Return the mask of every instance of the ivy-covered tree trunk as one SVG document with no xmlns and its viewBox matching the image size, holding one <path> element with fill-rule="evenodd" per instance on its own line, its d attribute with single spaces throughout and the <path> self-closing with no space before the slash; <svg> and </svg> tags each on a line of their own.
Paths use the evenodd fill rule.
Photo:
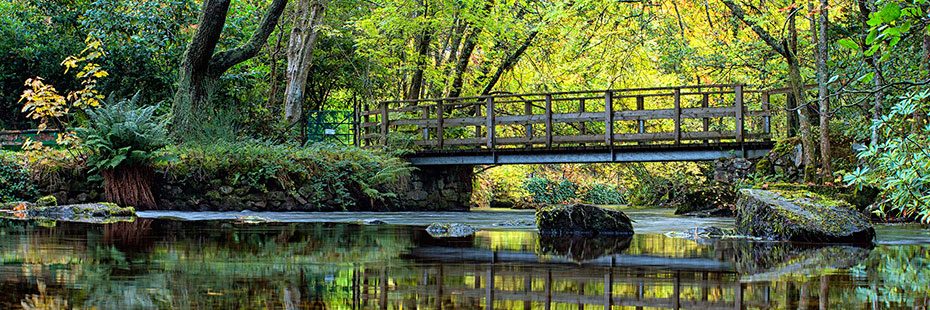
<svg viewBox="0 0 930 310">
<path fill-rule="evenodd" d="M 312 53 L 318 37 L 319 28 L 322 23 L 326 4 L 326 0 L 299 0 L 294 22 L 287 48 L 287 56 L 288 62 L 286 71 L 287 81 L 285 103 L 285 118 L 290 129 L 300 126 L 303 115 L 303 105 L 306 95 L 306 86 L 312 63 Z M 303 133 L 298 136 L 302 142 Z"/>
<path fill-rule="evenodd" d="M 215 85 L 220 76 L 230 68 L 255 56 L 268 39 L 286 5 L 287 0 L 273 0 L 266 12 L 259 27 L 247 42 L 239 47 L 214 54 L 228 15 L 231 0 L 204 0 L 197 29 L 184 55 L 181 66 L 178 89 L 173 104 L 172 134 L 176 140 L 188 140 L 200 138 L 204 128 L 216 115 L 216 107 L 211 106 L 211 99 Z"/>
<path fill-rule="evenodd" d="M 817 56 L 817 69 L 818 97 L 820 116 L 820 142 L 821 164 L 821 178 L 823 182 L 832 182 L 833 173 L 831 160 L 831 151 L 830 130 L 829 125 L 832 112 L 830 106 L 830 101 L 828 85 L 829 80 L 827 68 L 828 50 L 827 25 L 828 27 L 828 0 L 820 0 L 820 8 L 818 33 Z"/>
</svg>

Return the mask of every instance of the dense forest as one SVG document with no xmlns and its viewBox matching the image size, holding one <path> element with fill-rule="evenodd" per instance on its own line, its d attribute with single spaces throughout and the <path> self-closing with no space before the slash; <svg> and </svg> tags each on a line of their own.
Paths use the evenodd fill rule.
<svg viewBox="0 0 930 310">
<path fill-rule="evenodd" d="M 743 84 L 765 89 L 786 88 L 790 99 L 773 104 L 785 117 L 775 140 L 802 144 L 804 175 L 790 181 L 882 190 L 873 212 L 930 220 L 930 125 L 928 121 L 930 70 L 930 5 L 925 0 L 765 1 L 715 0 L 658 1 L 340 0 L 100 0 L 34 1 L 14 0 L 0 3 L 0 129 L 70 128 L 108 118 L 97 106 L 124 101 L 143 106 L 143 115 L 166 120 L 151 127 L 153 132 L 165 132 L 126 157 L 145 163 L 158 158 L 143 153 L 184 142 L 300 144 L 307 111 L 352 109 L 359 104 L 385 100 L 472 96 L 503 92 L 520 93 L 683 85 Z M 120 148 L 90 145 L 90 161 L 103 171 L 119 166 L 106 151 Z M 757 175 L 758 182 L 776 182 L 781 176 Z M 76 134 L 86 141 L 95 141 L 93 131 Z M 592 168 L 594 176 L 613 168 Z M 645 167 L 623 167 L 633 173 Z M 361 181 L 367 193 L 375 190 Z M 856 156 L 836 156 L 845 151 Z"/>
</svg>

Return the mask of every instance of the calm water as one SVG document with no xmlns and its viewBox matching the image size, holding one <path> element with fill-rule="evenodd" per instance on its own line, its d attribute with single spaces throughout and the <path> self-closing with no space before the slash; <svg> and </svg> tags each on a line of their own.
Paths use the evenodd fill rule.
<svg viewBox="0 0 930 310">
<path fill-rule="evenodd" d="M 524 212 L 316 214 L 312 213 L 143 213 L 137 222 L 96 225 L 71 223 L 45 224 L 0 220 L 0 309 L 38 308 L 125 309 L 143 308 L 308 309 L 531 309 L 770 308 L 854 309 L 869 308 L 928 308 L 930 301 L 930 234 L 925 228 L 880 226 L 875 247 L 838 246 L 827 247 L 727 240 L 699 241 L 668 237 L 663 233 L 707 225 L 732 226 L 732 220 L 679 218 L 662 211 L 628 212 L 636 221 L 637 234 L 630 238 L 542 238 L 526 223 L 533 214 Z M 433 239 L 419 226 L 436 221 L 468 222 L 483 229 L 473 237 L 453 239 Z M 240 225 L 231 220 L 243 214 L 295 222 Z M 359 219 L 381 219 L 390 225 L 357 225 Z M 165 216 L 198 220 L 192 221 L 156 219 Z"/>
</svg>

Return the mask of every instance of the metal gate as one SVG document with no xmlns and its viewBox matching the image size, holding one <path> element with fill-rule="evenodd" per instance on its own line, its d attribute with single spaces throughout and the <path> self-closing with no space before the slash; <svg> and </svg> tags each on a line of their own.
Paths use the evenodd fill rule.
<svg viewBox="0 0 930 310">
<path fill-rule="evenodd" d="M 322 110 L 318 111 L 308 111 L 307 136 L 308 143 L 330 143 L 346 145 L 355 145 L 355 113 L 350 110 Z"/>
</svg>

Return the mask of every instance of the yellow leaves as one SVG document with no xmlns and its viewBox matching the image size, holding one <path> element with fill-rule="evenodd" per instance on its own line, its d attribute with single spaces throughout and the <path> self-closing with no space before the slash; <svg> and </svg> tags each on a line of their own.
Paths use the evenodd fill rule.
<svg viewBox="0 0 930 310">
<path fill-rule="evenodd" d="M 47 129 L 51 121 L 55 121 L 59 124 L 63 123 L 61 119 L 67 116 L 72 108 L 86 108 L 99 106 L 105 97 L 96 90 L 98 79 L 110 76 L 96 61 L 106 55 L 102 48 L 102 42 L 98 39 L 89 36 L 85 41 L 88 46 L 78 55 L 70 56 L 64 59 L 61 64 L 65 69 L 66 74 L 73 69 L 81 68 L 75 75 L 84 88 L 70 92 L 64 97 L 51 85 L 45 84 L 44 80 L 40 77 L 28 79 L 25 84 L 27 88 L 21 96 L 20 102 L 25 101 L 22 110 L 29 118 L 41 121 L 38 126 L 39 131 Z"/>
</svg>

